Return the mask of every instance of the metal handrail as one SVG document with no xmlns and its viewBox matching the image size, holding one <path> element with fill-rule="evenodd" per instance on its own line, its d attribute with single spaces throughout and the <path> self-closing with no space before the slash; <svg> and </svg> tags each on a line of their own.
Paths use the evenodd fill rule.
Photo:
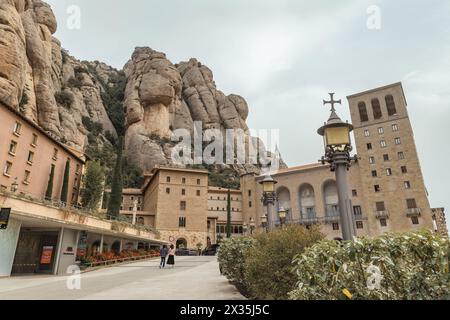
<svg viewBox="0 0 450 320">
<path fill-rule="evenodd" d="M 140 256 L 129 257 L 113 259 L 110 260 L 98 261 L 87 263 L 82 263 L 82 265 L 87 267 L 91 267 L 102 265 L 115 264 L 118 262 L 122 262 L 120 263 L 131 261 L 142 260 L 157 257 L 161 255 L 159 253 L 155 254 Z"/>
</svg>

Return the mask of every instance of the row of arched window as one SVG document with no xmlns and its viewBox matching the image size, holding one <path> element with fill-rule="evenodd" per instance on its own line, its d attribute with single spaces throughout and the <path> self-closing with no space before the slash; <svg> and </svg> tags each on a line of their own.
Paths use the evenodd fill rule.
<svg viewBox="0 0 450 320">
<path fill-rule="evenodd" d="M 376 120 L 381 119 L 383 115 L 380 102 L 378 98 L 375 98 L 371 100 L 371 105 L 374 119 Z M 394 99 L 392 95 L 388 95 L 386 96 L 385 97 L 385 101 L 387 109 L 388 116 L 392 116 L 397 114 L 396 106 L 395 103 Z M 359 113 L 360 117 L 360 121 L 363 122 L 369 121 L 369 115 L 368 117 L 367 107 L 365 102 L 361 101 L 358 105 Z"/>
</svg>

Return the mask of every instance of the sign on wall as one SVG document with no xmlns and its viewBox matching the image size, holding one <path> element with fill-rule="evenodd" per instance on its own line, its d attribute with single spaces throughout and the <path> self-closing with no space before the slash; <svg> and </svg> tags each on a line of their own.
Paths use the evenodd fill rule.
<svg viewBox="0 0 450 320">
<path fill-rule="evenodd" d="M 52 246 L 44 246 L 42 252 L 40 262 L 41 265 L 46 265 L 51 264 L 54 247 Z"/>
<path fill-rule="evenodd" d="M 1 208 L 0 211 L 0 229 L 6 229 L 8 225 L 9 220 L 11 211 L 11 208 Z"/>
</svg>

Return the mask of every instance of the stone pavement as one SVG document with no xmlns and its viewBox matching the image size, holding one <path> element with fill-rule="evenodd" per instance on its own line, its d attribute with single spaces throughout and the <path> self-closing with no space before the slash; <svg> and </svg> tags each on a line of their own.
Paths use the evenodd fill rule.
<svg viewBox="0 0 450 320">
<path fill-rule="evenodd" d="M 158 269 L 159 259 L 144 261 L 97 270 L 81 274 L 81 288 L 77 290 L 68 290 L 67 283 L 69 278 L 65 276 L 22 276 L 0 279 L 0 300 L 19 299 L 31 300 L 38 299 L 53 299 L 60 300 L 71 299 L 90 300 L 94 299 L 107 300 L 125 300 L 129 299 L 148 300 L 241 300 L 245 298 L 219 273 L 217 257 L 176 257 L 176 263 L 175 268 Z"/>
</svg>

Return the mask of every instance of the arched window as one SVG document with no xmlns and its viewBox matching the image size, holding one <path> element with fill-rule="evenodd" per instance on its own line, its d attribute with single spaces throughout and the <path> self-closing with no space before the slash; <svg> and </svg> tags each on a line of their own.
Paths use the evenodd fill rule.
<svg viewBox="0 0 450 320">
<path fill-rule="evenodd" d="M 360 102 L 358 105 L 358 106 L 360 117 L 361 122 L 365 122 L 369 120 L 366 106 L 365 102 Z"/>
<path fill-rule="evenodd" d="M 388 114 L 390 116 L 396 115 L 397 113 L 394 99 L 392 95 L 387 95 L 385 98 Z"/>
<path fill-rule="evenodd" d="M 314 219 L 316 218 L 315 199 L 315 193 L 313 187 L 309 184 L 304 184 L 300 187 L 299 191 L 300 207 L 301 212 L 302 220 L 307 220 Z"/>
<path fill-rule="evenodd" d="M 324 185 L 323 188 L 323 192 L 324 200 L 326 211 L 326 217 L 332 218 L 335 217 L 339 217 L 339 205 L 337 187 L 336 182 L 332 180 L 328 180 Z"/>
<path fill-rule="evenodd" d="M 371 101 L 374 118 L 375 119 L 380 119 L 382 116 L 381 108 L 379 99 L 376 98 Z"/>
<path fill-rule="evenodd" d="M 285 187 L 282 187 L 278 188 L 277 193 L 278 199 L 276 209 L 277 207 L 277 213 L 282 206 L 287 212 L 287 219 L 291 218 L 291 207 L 292 209 L 291 202 L 290 191 Z M 278 219 L 278 214 L 277 216 L 277 221 Z"/>
</svg>

